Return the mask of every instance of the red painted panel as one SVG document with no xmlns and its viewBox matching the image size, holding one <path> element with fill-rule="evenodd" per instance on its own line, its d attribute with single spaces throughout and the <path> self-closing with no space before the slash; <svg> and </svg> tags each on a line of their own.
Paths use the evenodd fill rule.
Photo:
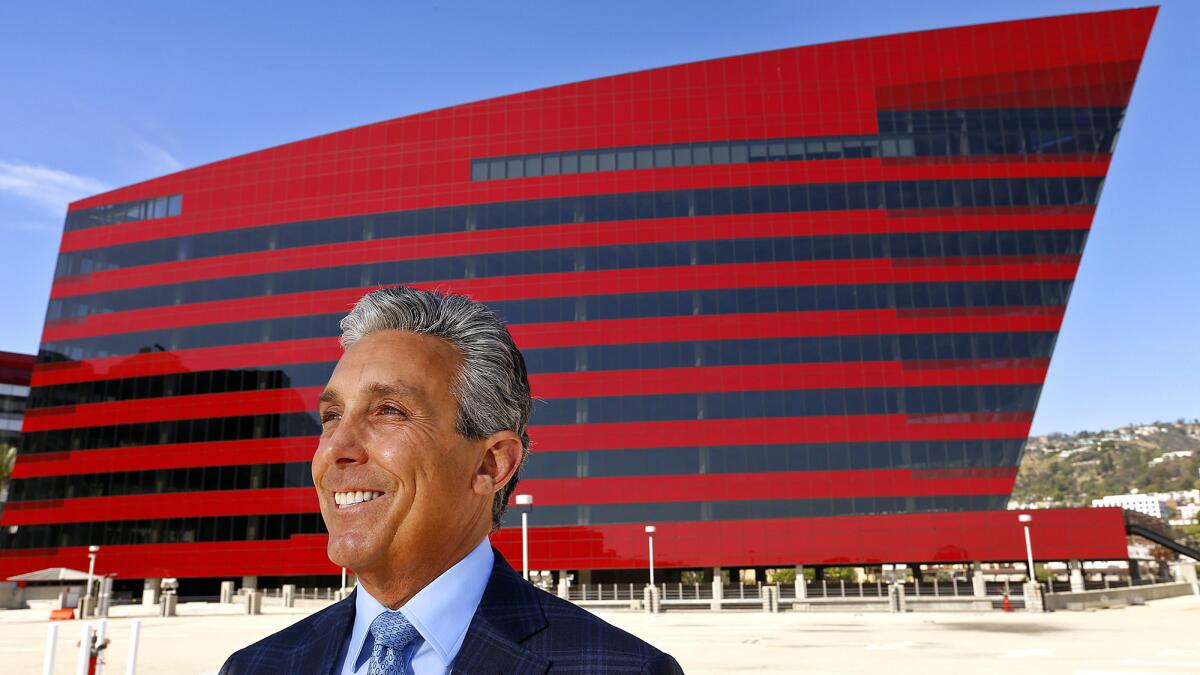
<svg viewBox="0 0 1200 675">
<path fill-rule="evenodd" d="M 999 511 L 743 521 L 673 523 L 659 525 L 655 540 L 656 566 L 692 568 L 714 566 L 790 566 L 796 564 L 867 564 L 889 562 L 1015 561 L 1025 559 L 1024 537 L 1015 512 Z M 337 574 L 341 571 L 325 557 L 325 536 L 296 536 L 288 540 L 121 546 L 104 546 L 96 561 L 97 574 L 118 574 L 121 578 L 312 574 Z M 538 569 L 586 569 L 641 568 L 648 565 L 646 537 L 640 525 L 532 528 L 530 539 L 531 565 Z M 1038 510 L 1031 528 L 1034 554 L 1037 560 L 1115 560 L 1127 557 L 1123 516 L 1120 508 Z M 79 568 L 87 563 L 86 546 L 45 549 L 0 551 L 0 577 L 58 565 Z M 507 528 L 491 536 L 493 544 L 511 561 L 520 561 L 520 528 Z"/>
</svg>

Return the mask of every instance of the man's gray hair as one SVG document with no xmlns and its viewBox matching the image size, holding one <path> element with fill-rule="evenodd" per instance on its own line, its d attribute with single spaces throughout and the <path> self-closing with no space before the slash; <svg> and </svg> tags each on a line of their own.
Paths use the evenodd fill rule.
<svg viewBox="0 0 1200 675">
<path fill-rule="evenodd" d="M 504 322 L 488 307 L 461 295 L 397 286 L 374 291 L 361 298 L 350 313 L 340 321 L 342 348 L 346 349 L 365 336 L 376 331 L 397 330 L 435 336 L 454 346 L 462 356 L 462 365 L 450 387 L 458 405 L 456 431 L 466 438 L 479 440 L 499 431 L 512 431 L 520 437 L 522 445 L 521 462 L 511 481 L 495 495 L 492 508 L 493 530 L 500 527 L 510 496 L 517 485 L 530 443 L 527 432 L 532 405 L 531 393 L 525 362 Z"/>
</svg>

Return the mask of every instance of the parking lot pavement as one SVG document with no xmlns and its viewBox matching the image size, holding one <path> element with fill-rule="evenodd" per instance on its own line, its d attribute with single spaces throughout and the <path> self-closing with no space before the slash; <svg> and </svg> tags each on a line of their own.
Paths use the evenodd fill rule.
<svg viewBox="0 0 1200 675">
<path fill-rule="evenodd" d="M 675 655 L 688 673 L 760 672 L 767 673 L 871 673 L 904 674 L 975 673 L 1091 675 L 1200 674 L 1200 596 L 1186 596 L 1123 609 L 1031 615 L 1020 612 L 899 614 L 710 612 L 676 612 L 657 615 L 612 611 L 596 612 L 603 618 Z M 294 622 L 325 604 L 308 600 L 292 610 L 268 604 L 262 616 L 246 616 L 241 605 L 183 604 L 177 618 L 159 618 L 140 607 L 117 607 L 107 627 L 112 643 L 105 673 L 124 673 L 132 616 L 141 615 L 140 675 L 215 673 L 229 653 Z M 0 611 L 0 672 L 40 673 L 48 623 L 46 610 Z M 74 673 L 81 622 L 59 622 L 56 673 Z"/>
</svg>

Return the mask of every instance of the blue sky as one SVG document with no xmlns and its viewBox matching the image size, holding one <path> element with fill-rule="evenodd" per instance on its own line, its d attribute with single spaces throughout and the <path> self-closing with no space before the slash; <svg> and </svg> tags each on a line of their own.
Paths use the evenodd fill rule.
<svg viewBox="0 0 1200 675">
<path fill-rule="evenodd" d="M 432 3 L 406 2 L 181 3 L 9 2 L 0 4 L 0 283 L 0 350 L 34 352 L 38 345 L 66 203 L 73 199 L 195 165 L 327 132 L 492 96 L 634 70 L 763 50 L 940 27 L 1132 6 L 1108 1 L 908 2 L 629 2 L 581 3 L 540 1 Z M 1034 423 L 1034 433 L 1113 427 L 1127 422 L 1200 417 L 1200 226 L 1188 199 L 1200 193 L 1200 138 L 1194 120 L 1200 108 L 1196 37 L 1200 24 L 1200 2 L 1164 1 L 1137 85 Z"/>
</svg>

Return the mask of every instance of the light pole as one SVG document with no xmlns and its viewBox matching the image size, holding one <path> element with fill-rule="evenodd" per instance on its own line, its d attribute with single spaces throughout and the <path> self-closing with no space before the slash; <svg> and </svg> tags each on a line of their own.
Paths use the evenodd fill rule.
<svg viewBox="0 0 1200 675">
<path fill-rule="evenodd" d="M 1032 552 L 1029 523 L 1033 520 L 1031 515 L 1027 514 L 1019 514 L 1018 521 L 1023 524 L 1025 541 L 1027 554 L 1029 582 L 1036 582 L 1036 577 L 1034 569 L 1034 562 Z"/>
<path fill-rule="evenodd" d="M 649 571 L 650 579 L 649 584 L 652 588 L 654 585 L 654 534 L 656 531 L 656 527 L 652 525 L 645 526 L 645 531 L 648 535 L 649 555 Z"/>
<path fill-rule="evenodd" d="M 528 494 L 520 494 L 515 497 L 516 504 L 521 507 L 522 527 L 522 547 L 523 569 L 524 578 L 528 581 L 529 577 L 528 529 L 528 515 L 532 508 L 533 500 L 533 496 Z"/>
<path fill-rule="evenodd" d="M 91 597 L 93 582 L 95 560 L 100 549 L 100 547 L 96 545 L 91 545 L 88 549 L 88 556 L 89 560 L 88 575 L 86 585 L 85 597 Z"/>
</svg>

